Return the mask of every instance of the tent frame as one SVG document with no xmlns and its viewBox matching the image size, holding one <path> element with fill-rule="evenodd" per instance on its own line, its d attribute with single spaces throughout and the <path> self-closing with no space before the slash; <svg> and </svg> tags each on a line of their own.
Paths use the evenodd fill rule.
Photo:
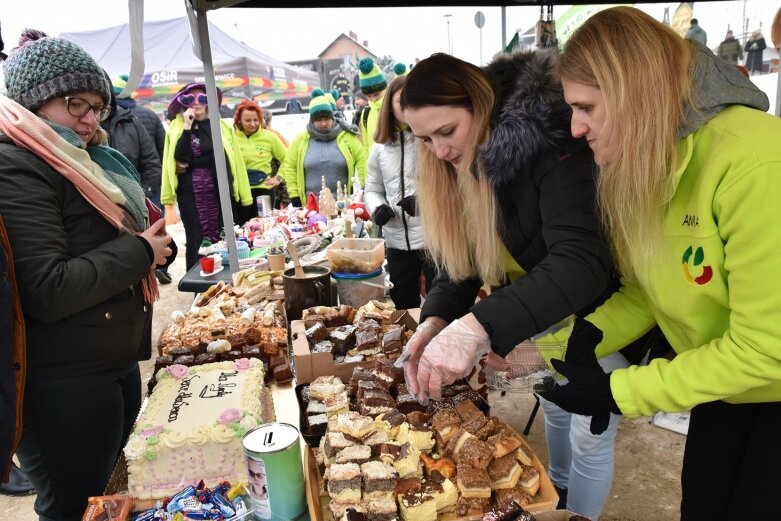
<svg viewBox="0 0 781 521">
<path fill-rule="evenodd" d="M 194 53 L 202 60 L 204 67 L 206 91 L 209 109 L 216 106 L 218 110 L 209 110 L 210 114 L 219 114 L 219 109 L 209 36 L 207 11 L 227 7 L 270 8 L 293 8 L 322 7 L 322 3 L 308 0 L 183 0 L 190 24 Z M 218 188 L 225 233 L 225 238 L 228 248 L 231 272 L 239 271 L 239 267 L 232 211 L 231 188 L 228 183 L 227 168 L 224 154 L 215 154 Z M 135 90 L 143 74 L 143 45 L 138 45 L 142 40 L 143 18 L 143 0 L 128 0 L 131 38 L 133 45 L 131 69 L 128 82 L 123 93 Z M 506 15 L 505 11 L 507 6 L 523 6 L 564 4 L 568 5 L 587 4 L 614 3 L 615 0 L 546 0 L 490 0 L 479 4 L 486 6 L 500 6 L 502 10 L 502 46 L 506 46 Z M 381 6 L 386 7 L 456 6 L 475 6 L 474 0 L 383 0 Z M 220 130 L 220 118 L 209 117 L 215 150 L 223 150 L 222 136 Z M 777 88 L 775 115 L 781 118 L 781 72 Z M 336 0 L 329 3 L 329 7 L 342 8 L 357 7 L 356 3 Z M 657 3 L 661 0 L 636 0 L 636 3 Z M 376 7 L 381 5 L 374 4 L 366 7 Z"/>
</svg>

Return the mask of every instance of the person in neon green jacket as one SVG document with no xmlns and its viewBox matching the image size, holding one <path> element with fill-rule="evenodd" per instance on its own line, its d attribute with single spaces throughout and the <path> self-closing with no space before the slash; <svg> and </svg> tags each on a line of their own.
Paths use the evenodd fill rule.
<svg viewBox="0 0 781 521">
<path fill-rule="evenodd" d="M 778 518 L 773 498 L 779 484 L 781 409 L 781 280 L 779 206 L 781 199 L 781 120 L 766 113 L 769 99 L 735 68 L 718 59 L 702 44 L 681 39 L 673 30 L 634 8 L 618 7 L 594 15 L 570 38 L 558 63 L 566 99 L 573 109 L 571 129 L 574 136 L 586 136 L 599 166 L 598 196 L 604 220 L 622 272 L 623 287 L 585 319 L 580 328 L 591 329 L 587 343 L 570 340 L 565 360 L 552 362 L 569 381 L 542 395 L 570 412 L 591 416 L 613 411 L 631 417 L 692 409 L 682 471 L 681 520 L 719 519 L 725 520 Z M 654 326 L 658 324 L 677 354 L 672 360 L 658 358 L 647 366 L 632 366 L 605 374 L 596 366 L 596 358 L 616 351 Z"/>
<path fill-rule="evenodd" d="M 203 239 L 218 242 L 223 225 L 217 183 L 217 176 L 207 101 L 204 83 L 193 83 L 182 88 L 169 105 L 168 114 L 172 119 L 166 135 L 162 171 L 161 203 L 165 205 L 177 204 L 185 230 L 186 242 L 186 266 L 188 270 L 198 263 L 198 251 Z M 233 189 L 232 213 L 235 222 L 239 222 L 243 213 L 241 208 L 253 205 L 245 163 L 239 149 L 235 144 L 233 130 L 229 124 L 220 119 L 220 130 L 230 183 Z M 218 89 L 218 98 L 221 103 L 221 93 Z"/>
<path fill-rule="evenodd" d="M 363 147 L 355 127 L 335 118 L 330 104 L 324 96 L 318 96 L 311 101 L 309 106 L 310 118 L 307 129 L 298 135 L 292 142 L 279 171 L 287 184 L 289 194 L 293 205 L 300 207 L 310 192 L 319 194 L 324 180 L 331 192 L 336 195 L 337 180 L 351 193 L 353 176 L 356 169 L 362 186 L 365 179 L 365 165 L 366 161 Z"/>
<path fill-rule="evenodd" d="M 359 81 L 361 89 L 368 99 L 368 106 L 362 113 L 359 123 L 360 132 L 367 160 L 372 146 L 375 142 L 375 136 L 379 122 L 380 113 L 388 84 L 385 75 L 370 57 L 365 57 L 359 63 Z"/>
<path fill-rule="evenodd" d="M 281 163 L 286 155 L 287 147 L 276 133 L 266 129 L 264 124 L 263 111 L 254 101 L 246 99 L 240 103 L 234 115 L 234 131 L 236 143 L 245 161 L 253 200 L 262 195 L 270 195 L 272 208 L 277 208 L 275 189 L 284 181 L 272 171 L 272 159 Z M 245 220 L 257 216 L 257 208 L 250 207 Z"/>
</svg>

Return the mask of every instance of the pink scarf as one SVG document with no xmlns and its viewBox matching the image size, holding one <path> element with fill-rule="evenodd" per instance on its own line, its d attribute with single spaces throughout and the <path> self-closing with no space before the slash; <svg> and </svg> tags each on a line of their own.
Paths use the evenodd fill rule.
<svg viewBox="0 0 781 521">
<path fill-rule="evenodd" d="M 101 215 L 110 224 L 121 232 L 139 234 L 142 230 L 120 205 L 125 200 L 121 190 L 113 184 L 99 166 L 90 159 L 88 152 L 70 144 L 53 129 L 38 117 L 14 101 L 4 96 L 0 96 L 0 130 L 10 138 L 18 147 L 30 150 L 73 184 L 80 193 Z M 159 298 L 159 289 L 152 268 L 140 282 L 144 300 L 150 305 Z"/>
</svg>

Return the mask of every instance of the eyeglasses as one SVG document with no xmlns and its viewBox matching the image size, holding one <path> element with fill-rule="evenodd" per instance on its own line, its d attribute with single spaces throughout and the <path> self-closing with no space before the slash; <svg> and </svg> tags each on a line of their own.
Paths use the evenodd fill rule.
<svg viewBox="0 0 781 521">
<path fill-rule="evenodd" d="M 178 99 L 181 104 L 186 107 L 192 106 L 195 102 L 197 100 L 199 104 L 203 105 L 207 105 L 208 99 L 206 94 L 198 94 L 197 96 L 192 94 L 184 94 L 186 95 L 181 95 Z"/>
<path fill-rule="evenodd" d="M 78 118 L 85 116 L 90 110 L 93 111 L 95 116 L 98 121 L 104 121 L 111 114 L 111 106 L 103 105 L 91 105 L 85 98 L 65 96 L 66 106 L 68 112 L 71 115 Z"/>
<path fill-rule="evenodd" d="M 265 473 L 263 471 L 257 472 L 255 472 L 250 469 L 248 469 L 248 473 L 249 475 L 252 479 L 263 478 L 265 477 Z"/>
</svg>

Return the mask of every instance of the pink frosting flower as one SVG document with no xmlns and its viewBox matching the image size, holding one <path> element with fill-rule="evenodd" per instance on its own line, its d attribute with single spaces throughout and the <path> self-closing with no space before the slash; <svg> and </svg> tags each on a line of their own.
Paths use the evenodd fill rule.
<svg viewBox="0 0 781 521">
<path fill-rule="evenodd" d="M 218 423 L 226 425 L 239 421 L 243 416 L 243 414 L 241 410 L 234 408 L 228 408 L 223 411 L 220 415 L 218 419 Z"/>
<path fill-rule="evenodd" d="M 164 427 L 160 425 L 152 427 L 141 430 L 141 436 L 145 438 L 156 436 L 163 432 Z"/>
<path fill-rule="evenodd" d="M 242 358 L 235 361 L 234 366 L 235 370 L 240 372 L 254 368 L 254 363 L 250 359 L 246 358 Z"/>
<path fill-rule="evenodd" d="M 187 366 L 182 365 L 178 364 L 173 365 L 169 366 L 165 369 L 173 378 L 178 379 L 182 379 L 189 375 L 189 370 Z"/>
</svg>

